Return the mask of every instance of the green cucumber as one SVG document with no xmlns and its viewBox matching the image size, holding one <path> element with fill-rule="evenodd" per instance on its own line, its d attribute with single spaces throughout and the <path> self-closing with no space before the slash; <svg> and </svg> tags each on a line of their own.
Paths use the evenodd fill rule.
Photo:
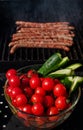
<svg viewBox="0 0 83 130">
<path fill-rule="evenodd" d="M 67 68 L 71 68 L 69 69 L 75 70 L 82 66 L 82 64 L 80 63 L 74 63 L 76 64 L 72 64 L 66 67 Z"/>
<path fill-rule="evenodd" d="M 40 68 L 39 67 L 38 73 L 44 76 L 48 74 L 50 72 L 56 69 L 57 67 L 58 69 L 58 64 L 61 62 L 62 58 L 60 53 L 55 53 L 47 60 L 46 61 Z"/>
<path fill-rule="evenodd" d="M 69 59 L 66 55 L 66 57 L 62 58 L 61 62 L 59 63 L 57 69 L 61 68 L 65 66 L 66 66 L 69 61 Z"/>
<path fill-rule="evenodd" d="M 65 78 L 60 80 L 61 82 L 62 83 L 63 83 L 68 90 L 69 90 L 73 82 L 73 78 L 74 80 L 73 76 L 69 76 L 65 77 Z"/>
<path fill-rule="evenodd" d="M 71 95 L 77 88 L 78 87 L 83 83 L 83 77 L 79 76 L 75 76 L 73 80 L 73 82 L 71 86 L 69 91 L 69 95 Z"/>
<path fill-rule="evenodd" d="M 51 73 L 47 75 L 48 77 L 57 78 L 63 78 L 67 76 L 74 75 L 74 71 L 73 70 L 68 68 L 69 69 L 61 69 Z"/>
</svg>

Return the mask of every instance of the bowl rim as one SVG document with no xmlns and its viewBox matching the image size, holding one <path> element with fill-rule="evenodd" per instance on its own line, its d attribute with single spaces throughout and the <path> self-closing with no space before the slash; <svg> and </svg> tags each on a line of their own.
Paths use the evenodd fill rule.
<svg viewBox="0 0 83 130">
<path fill-rule="evenodd" d="M 31 114 L 24 112 L 21 110 L 20 110 L 11 104 L 10 100 L 12 99 L 8 100 L 9 97 L 6 93 L 6 89 L 8 81 L 7 79 L 5 83 L 5 84 L 3 88 L 4 88 L 4 95 L 6 100 L 11 107 L 16 111 L 23 112 L 21 113 L 28 114 L 30 116 L 36 117 L 40 117 L 44 118 L 42 117 L 46 118 L 47 117 L 60 116 L 74 109 L 74 108 L 78 102 L 81 96 L 81 90 L 80 85 L 77 90 L 78 92 L 77 96 L 74 102 L 75 103 L 71 103 L 73 104 L 67 109 L 64 109 L 66 110 L 59 112 L 61 113 L 50 115 L 42 115 L 40 116 Z M 41 65 L 43 64 L 33 64 L 33 65 L 25 66 L 17 70 L 18 74 L 20 70 L 21 71 L 23 69 L 27 69 L 25 68 L 30 67 L 36 65 L 36 66 Z"/>
</svg>

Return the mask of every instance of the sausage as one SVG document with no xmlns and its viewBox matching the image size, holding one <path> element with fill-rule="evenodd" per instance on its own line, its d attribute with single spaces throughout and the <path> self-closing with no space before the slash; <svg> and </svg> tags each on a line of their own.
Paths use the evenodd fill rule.
<svg viewBox="0 0 83 130">
<path fill-rule="evenodd" d="M 69 29 L 74 29 L 74 27 L 73 26 L 69 26 L 69 22 L 58 22 L 46 23 L 42 23 L 28 22 L 20 21 L 16 21 L 16 25 L 22 28 L 52 28 L 56 27 L 54 28 L 59 27 L 57 28 L 62 27 L 67 27 Z"/>
<path fill-rule="evenodd" d="M 53 44 L 51 43 L 47 44 L 46 42 L 44 43 L 41 42 L 41 45 L 40 42 L 36 42 L 34 45 L 34 42 L 30 42 L 26 41 L 23 43 L 22 41 L 21 43 L 18 41 L 14 43 L 10 46 L 14 46 L 11 48 L 10 53 L 14 53 L 16 49 L 23 47 L 26 48 L 54 48 L 63 50 L 68 51 L 71 49 L 69 47 L 62 44 L 63 45 L 57 44 L 59 43 Z M 13 44 L 14 44 L 15 45 L 13 45 Z"/>
<path fill-rule="evenodd" d="M 74 27 L 72 26 L 70 26 L 69 22 L 61 22 L 45 23 L 36 23 L 20 21 L 17 21 L 16 23 L 17 27 L 16 29 L 16 33 L 12 35 L 11 40 L 11 42 L 9 44 L 10 49 L 10 53 L 14 53 L 16 49 L 23 47 L 26 48 L 52 48 L 61 49 L 67 51 L 69 51 L 71 46 L 74 44 L 73 39 L 75 35 L 74 32 Z"/>
<path fill-rule="evenodd" d="M 52 34 L 51 36 L 49 32 L 49 35 L 45 34 L 41 34 L 40 32 L 40 34 L 28 33 L 16 33 L 18 34 L 13 34 L 12 36 L 12 40 L 21 39 L 19 38 L 24 39 L 26 38 L 27 40 L 27 38 L 32 39 L 30 38 L 34 39 L 33 38 L 37 39 L 35 38 L 40 39 L 63 39 L 66 40 L 64 39 L 72 40 L 73 35 L 71 38 L 71 35 L 67 34 L 69 35 L 61 34 L 63 35 L 59 34 Z"/>
</svg>

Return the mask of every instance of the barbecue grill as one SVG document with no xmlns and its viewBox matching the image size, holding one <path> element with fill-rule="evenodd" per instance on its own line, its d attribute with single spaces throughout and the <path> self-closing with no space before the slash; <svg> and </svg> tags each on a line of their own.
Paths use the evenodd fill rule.
<svg viewBox="0 0 83 130">
<path fill-rule="evenodd" d="M 0 118 L 1 116 L 0 125 L 0 130 L 12 130 L 10 129 L 17 130 L 26 130 L 26 128 L 14 117 L 12 115 L 4 98 L 2 85 L 3 87 L 5 80 L 5 73 L 10 67 L 17 69 L 24 66 L 32 64 L 42 63 L 50 56 L 55 52 L 59 52 L 64 56 L 68 56 L 71 60 L 72 63 L 76 62 L 80 62 L 83 63 L 83 38 L 82 40 L 83 34 L 83 4 L 82 0 L 69 0 L 71 1 L 63 0 L 64 1 L 56 0 L 27 0 L 16 0 L 18 1 L 12 0 L 0 0 L 0 93 L 1 91 L 0 100 Z M 71 23 L 71 24 L 75 26 L 75 33 L 74 44 L 71 48 L 69 52 L 66 52 L 62 50 L 57 49 L 39 48 L 19 48 L 15 53 L 11 55 L 9 52 L 9 48 L 8 45 L 11 39 L 12 34 L 14 33 L 16 28 L 15 23 L 16 20 L 35 22 L 46 22 L 63 21 L 67 21 Z M 82 112 L 83 108 L 82 102 L 83 104 L 82 97 L 75 111 L 69 119 L 59 127 L 58 126 L 57 130 L 82 130 L 82 121 L 78 119 L 83 116 Z M 83 68 L 82 68 L 78 71 L 79 75 L 83 75 Z"/>
</svg>

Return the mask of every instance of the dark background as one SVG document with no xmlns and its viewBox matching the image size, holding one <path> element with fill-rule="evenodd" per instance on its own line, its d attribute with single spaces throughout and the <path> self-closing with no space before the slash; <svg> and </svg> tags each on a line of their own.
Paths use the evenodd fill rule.
<svg viewBox="0 0 83 130">
<path fill-rule="evenodd" d="M 4 76 L 6 71 L 11 67 L 16 68 L 16 69 L 26 65 L 37 63 L 42 63 L 52 54 L 57 51 L 62 53 L 63 57 L 64 56 L 68 55 L 72 62 L 76 62 L 81 61 L 79 62 L 83 63 L 83 0 L 0 0 L 0 112 L 0 130 L 26 130 L 26 128 L 22 126 L 22 125 L 12 114 L 9 109 L 9 108 L 4 107 L 8 105 L 4 98 L 3 93 L 3 87 L 5 80 Z M 76 27 L 76 37 L 75 42 L 76 42 L 75 46 L 72 47 L 70 52 L 58 51 L 60 50 L 54 49 L 41 49 L 35 48 L 37 49 L 32 48 L 26 49 L 20 49 L 16 51 L 13 55 L 10 55 L 8 46 L 12 33 L 14 33 L 15 29 L 15 21 L 17 20 L 27 21 L 36 22 L 47 22 L 64 21 L 71 22 L 69 23 Z M 83 95 L 83 91 L 78 105 L 75 110 L 68 120 L 55 130 L 82 130 L 83 128 L 83 122 L 81 118 L 83 117 L 83 99 L 82 101 Z M 82 68 L 79 73 L 80 75 L 83 71 L 83 68 Z M 7 118 L 5 118 L 6 113 L 7 114 Z"/>
<path fill-rule="evenodd" d="M 60 0 L 0 0 L 1 1 L 0 4 L 0 16 L 1 16 L 5 17 L 6 19 L 10 21 L 10 16 L 11 18 L 11 20 L 18 20 L 31 21 L 46 22 L 50 21 L 48 22 L 62 21 L 66 21 L 70 22 L 74 24 L 79 24 L 83 19 L 83 1 L 81 0 L 62 0 L 64 1 Z M 0 17 L 0 18 L 1 20 L 2 18 Z"/>
</svg>

